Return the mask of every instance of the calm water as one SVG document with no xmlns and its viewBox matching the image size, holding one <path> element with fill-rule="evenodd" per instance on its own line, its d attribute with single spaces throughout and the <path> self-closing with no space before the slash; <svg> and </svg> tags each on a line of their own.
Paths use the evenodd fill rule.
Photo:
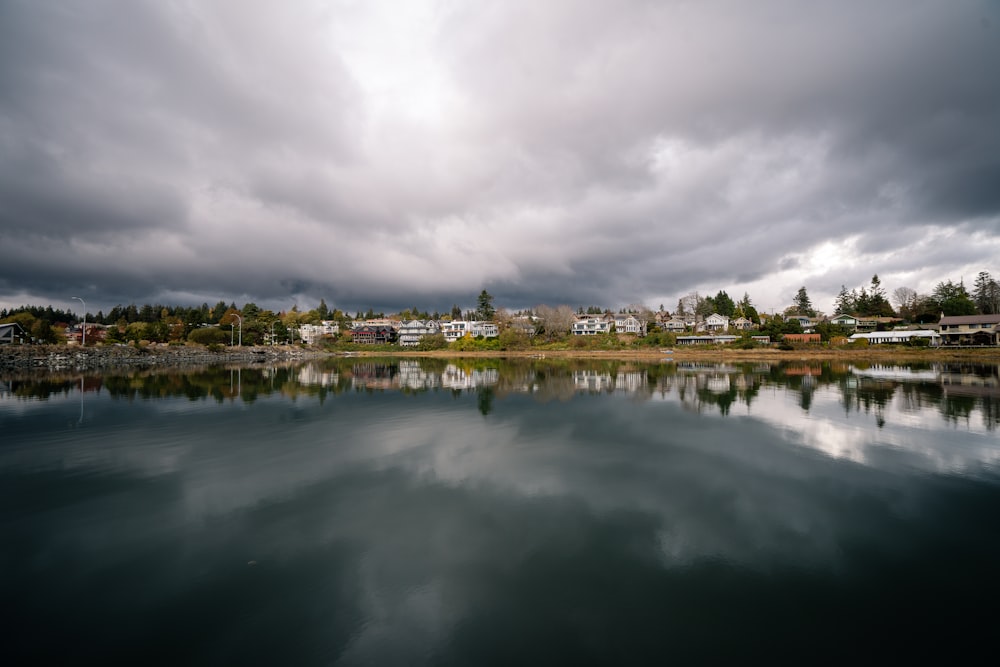
<svg viewBox="0 0 1000 667">
<path fill-rule="evenodd" d="M 736 365 L 378 361 L 351 359 L 304 366 L 0 379 L 0 578 L 4 613 L 4 663 L 359 665 L 686 664 L 701 662 L 860 662 L 941 655 L 965 663 L 996 635 L 1000 559 L 1000 375 L 996 366 L 855 367 L 848 365 Z"/>
</svg>

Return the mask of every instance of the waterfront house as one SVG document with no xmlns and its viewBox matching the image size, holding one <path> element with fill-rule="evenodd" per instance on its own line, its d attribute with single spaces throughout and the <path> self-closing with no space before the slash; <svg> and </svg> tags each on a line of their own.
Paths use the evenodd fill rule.
<svg viewBox="0 0 1000 667">
<path fill-rule="evenodd" d="M 908 343 L 915 339 L 927 339 L 932 347 L 939 345 L 941 341 L 941 337 L 936 331 L 930 330 L 894 330 L 892 331 L 883 331 L 855 333 L 849 337 L 849 342 L 855 342 L 861 340 L 867 340 L 869 344 L 899 344 Z"/>
<path fill-rule="evenodd" d="M 880 316 L 858 316 L 856 321 L 855 330 L 859 332 L 868 332 L 880 330 L 884 331 L 903 321 L 899 318 Z"/>
<path fill-rule="evenodd" d="M 499 336 L 499 332 L 498 325 L 492 322 L 480 321 L 453 320 L 441 324 L 441 332 L 444 336 L 447 342 L 451 343 L 465 336 L 491 338 Z"/>
<path fill-rule="evenodd" d="M 395 338 L 395 331 L 392 327 L 383 325 L 365 325 L 360 327 L 355 328 L 351 331 L 353 342 L 361 344 L 381 344 L 394 342 Z"/>
<path fill-rule="evenodd" d="M 397 341 L 400 346 L 408 347 L 417 346 L 424 336 L 440 333 L 441 327 L 439 323 L 433 320 L 410 320 L 402 322 L 397 330 Z"/>
<path fill-rule="evenodd" d="M 662 322 L 661 327 L 664 331 L 677 333 L 678 332 L 683 332 L 688 329 L 689 324 L 681 317 L 673 317 Z"/>
<path fill-rule="evenodd" d="M 944 345 L 1000 345 L 1000 314 L 993 314 L 989 315 L 949 316 L 942 316 L 939 323 L 941 340 Z"/>
<path fill-rule="evenodd" d="M 720 334 L 722 335 L 692 336 L 678 336 L 676 340 L 678 345 L 725 344 L 730 344 L 736 341 L 740 340 L 740 336 Z"/>
<path fill-rule="evenodd" d="M 620 334 L 632 334 L 641 337 L 645 336 L 647 332 L 647 323 L 631 314 L 621 313 L 614 316 L 615 333 Z"/>
<path fill-rule="evenodd" d="M 843 313 L 838 313 L 828 320 L 832 324 L 851 329 L 856 329 L 858 322 L 857 318 L 852 315 Z"/>
<path fill-rule="evenodd" d="M 612 324 L 615 322 L 614 318 L 604 315 L 589 315 L 578 317 L 572 328 L 572 335 L 591 335 L 606 334 L 610 332 Z"/>
<path fill-rule="evenodd" d="M 727 316 L 724 316 L 717 313 L 713 313 L 706 318 L 704 324 L 704 330 L 710 332 L 724 332 L 728 331 L 730 320 Z"/>
<path fill-rule="evenodd" d="M 0 345 L 19 343 L 26 343 L 29 339 L 28 334 L 24 330 L 17 322 L 0 324 Z"/>
<path fill-rule="evenodd" d="M 335 321 L 329 320 L 325 320 L 318 324 L 304 324 L 299 327 L 299 335 L 302 341 L 307 344 L 314 344 L 318 342 L 325 336 L 335 336 L 339 334 L 339 324 Z"/>
</svg>

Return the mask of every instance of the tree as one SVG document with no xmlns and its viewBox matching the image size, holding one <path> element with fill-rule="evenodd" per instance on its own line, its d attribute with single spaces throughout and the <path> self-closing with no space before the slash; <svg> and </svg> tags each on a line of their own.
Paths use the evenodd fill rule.
<svg viewBox="0 0 1000 667">
<path fill-rule="evenodd" d="M 228 309 L 227 304 L 221 300 L 212 308 L 210 319 L 208 321 L 212 323 L 219 323 L 219 322 Z"/>
<path fill-rule="evenodd" d="M 899 316 L 910 321 L 914 320 L 918 295 L 916 291 L 910 287 L 902 286 L 893 291 L 892 298 L 896 305 Z"/>
<path fill-rule="evenodd" d="M 856 307 L 854 295 L 846 290 L 846 286 L 842 285 L 834 304 L 834 312 L 837 314 L 856 314 Z"/>
<path fill-rule="evenodd" d="M 549 341 L 564 337 L 570 330 L 576 318 L 574 311 L 569 305 L 562 305 L 555 307 L 544 305 L 540 305 L 535 309 L 536 315 L 541 319 L 541 329 Z"/>
<path fill-rule="evenodd" d="M 188 336 L 188 341 L 198 344 L 204 345 L 217 344 L 224 344 L 229 342 L 229 335 L 218 327 L 200 327 L 190 332 Z"/>
<path fill-rule="evenodd" d="M 757 324 L 761 323 L 758 311 L 752 303 L 748 293 L 745 292 L 741 300 L 737 302 L 735 314 L 736 316 L 745 318 Z"/>
<path fill-rule="evenodd" d="M 807 293 L 805 286 L 799 287 L 799 289 L 794 299 L 792 308 L 796 314 L 812 317 L 816 317 L 816 312 Z"/>
<path fill-rule="evenodd" d="M 1000 313 L 1000 283 L 996 280 L 992 278 L 988 272 L 983 271 L 978 274 L 974 287 L 973 294 L 973 301 L 981 314 L 995 314 Z"/>
<path fill-rule="evenodd" d="M 736 310 L 736 305 L 726 292 L 721 289 L 713 299 L 714 311 L 719 314 L 730 318 L 734 317 Z"/>
<path fill-rule="evenodd" d="M 321 297 L 320 303 L 316 310 L 317 315 L 320 320 L 326 320 L 330 319 L 330 313 L 327 305 L 324 299 Z"/>
<path fill-rule="evenodd" d="M 493 305 L 494 296 L 490 295 L 484 288 L 478 298 L 478 306 L 476 311 L 478 319 L 490 321 L 492 320 L 495 313 L 495 309 Z"/>
<path fill-rule="evenodd" d="M 872 278 L 868 292 L 867 314 L 877 316 L 894 316 L 895 313 L 885 296 L 884 290 L 876 273 Z"/>
<path fill-rule="evenodd" d="M 949 280 L 939 283 L 935 288 L 931 297 L 939 312 L 947 316 L 975 315 L 977 311 L 975 302 L 971 298 L 962 282 L 956 284 Z"/>
</svg>

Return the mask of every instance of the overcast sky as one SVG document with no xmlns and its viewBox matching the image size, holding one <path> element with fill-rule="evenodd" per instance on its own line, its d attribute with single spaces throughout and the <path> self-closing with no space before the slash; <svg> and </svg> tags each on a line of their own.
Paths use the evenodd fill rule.
<svg viewBox="0 0 1000 667">
<path fill-rule="evenodd" d="M 816 307 L 829 313 L 840 286 L 861 287 L 877 272 L 888 292 L 903 285 L 928 293 L 942 279 L 973 281 L 979 270 L 1000 274 L 1000 3 L 991 0 L 680 2 L 644 0 L 336 1 L 0 0 L 0 307 L 49 304 L 78 310 L 81 296 L 91 312 L 121 304 L 196 305 L 221 299 L 276 309 L 316 307 L 320 299 L 344 310 L 471 307 L 483 288 L 503 307 L 663 305 L 671 311 L 685 293 L 749 295 L 760 310 L 782 310 L 805 285 Z"/>
</svg>

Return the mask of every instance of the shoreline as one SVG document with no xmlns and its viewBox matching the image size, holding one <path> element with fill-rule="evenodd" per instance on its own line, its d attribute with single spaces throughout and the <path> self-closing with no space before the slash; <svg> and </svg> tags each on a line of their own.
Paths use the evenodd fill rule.
<svg viewBox="0 0 1000 667">
<path fill-rule="evenodd" d="M 219 351 L 193 346 L 153 346 L 138 348 L 131 346 L 98 346 L 85 348 L 67 345 L 5 346 L 0 349 L 0 370 L 92 370 L 127 367 L 175 367 L 240 363 L 285 362 L 329 358 L 392 358 L 569 359 L 596 359 L 653 362 L 694 360 L 727 362 L 748 361 L 828 361 L 919 362 L 965 361 L 987 363 L 1000 363 L 1000 348 L 901 348 L 880 346 L 861 349 L 826 348 L 818 349 L 803 348 L 792 350 L 763 349 L 749 350 L 717 348 L 713 349 L 674 348 L 670 349 L 592 350 L 429 351 L 392 350 L 331 351 L 296 347 L 268 346 L 229 348 Z"/>
</svg>

